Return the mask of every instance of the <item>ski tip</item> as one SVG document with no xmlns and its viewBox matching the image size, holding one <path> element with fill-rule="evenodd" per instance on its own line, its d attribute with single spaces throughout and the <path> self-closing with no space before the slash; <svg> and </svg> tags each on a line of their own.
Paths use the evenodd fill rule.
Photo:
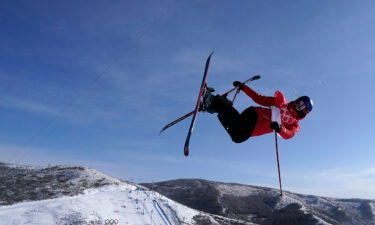
<svg viewBox="0 0 375 225">
<path fill-rule="evenodd" d="M 189 155 L 189 151 L 188 147 L 185 147 L 184 150 L 184 155 L 187 156 Z"/>
<path fill-rule="evenodd" d="M 214 51 L 212 51 L 209 56 L 211 57 L 214 53 Z"/>
<path fill-rule="evenodd" d="M 252 80 L 256 80 L 261 78 L 261 76 L 259 75 L 255 75 L 257 76 L 254 76 Z"/>
<path fill-rule="evenodd" d="M 166 128 L 164 127 L 159 133 L 159 137 L 161 135 Z"/>
</svg>

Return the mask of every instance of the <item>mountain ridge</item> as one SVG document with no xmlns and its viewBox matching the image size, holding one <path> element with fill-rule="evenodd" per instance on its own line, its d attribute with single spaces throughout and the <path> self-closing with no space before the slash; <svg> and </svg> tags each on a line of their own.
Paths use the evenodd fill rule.
<svg viewBox="0 0 375 225">
<path fill-rule="evenodd" d="M 272 225 L 281 224 L 285 225 L 302 224 L 306 225 L 321 224 L 344 225 L 375 225 L 375 200 L 359 199 L 340 199 L 310 195 L 296 194 L 288 191 L 284 191 L 284 196 L 281 198 L 278 190 L 266 187 L 233 183 L 228 183 L 212 181 L 201 179 L 175 179 L 175 180 L 153 183 L 144 183 L 143 185 L 164 195 L 176 201 L 195 209 L 214 214 L 256 223 L 263 225 Z M 204 204 L 200 204 L 203 200 Z"/>
<path fill-rule="evenodd" d="M 15 225 L 24 224 L 91 225 L 86 221 L 97 221 L 102 222 L 110 216 L 120 218 L 130 224 L 151 224 L 157 221 L 165 225 L 170 218 L 171 224 L 214 225 L 375 225 L 375 200 L 357 199 L 340 199 L 300 194 L 284 191 L 284 196 L 281 198 L 278 190 L 273 188 L 250 185 L 212 181 L 201 179 L 181 179 L 152 183 L 137 184 L 117 179 L 90 168 L 79 166 L 55 166 L 41 167 L 23 166 L 0 163 L 0 217 L 7 219 L 7 225 L 11 224 Z M 38 221 L 40 218 L 46 218 L 45 223 Z M 24 223 L 18 221 L 29 221 Z"/>
</svg>

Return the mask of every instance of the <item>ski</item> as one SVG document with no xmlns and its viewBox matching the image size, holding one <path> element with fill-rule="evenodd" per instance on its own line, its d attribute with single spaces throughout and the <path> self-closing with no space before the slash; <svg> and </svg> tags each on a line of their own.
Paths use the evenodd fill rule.
<svg viewBox="0 0 375 225">
<path fill-rule="evenodd" d="M 170 127 L 187 118 L 194 114 L 194 110 L 181 117 L 175 120 L 168 124 L 164 127 L 162 129 L 159 133 L 160 136 L 161 134 L 161 133 Z"/>
<path fill-rule="evenodd" d="M 193 111 L 193 116 L 188 132 L 184 147 L 184 155 L 187 156 L 188 156 L 189 152 L 189 144 L 190 140 L 195 124 L 197 117 L 197 116 L 204 91 L 206 86 L 206 82 L 208 71 L 209 66 L 211 57 L 214 52 L 212 52 L 207 59 L 206 62 L 205 68 L 201 85 L 197 101 L 194 112 Z"/>
<path fill-rule="evenodd" d="M 189 117 L 194 114 L 195 110 L 192 111 L 177 119 L 171 122 L 162 128 L 160 132 L 159 131 L 159 135 L 167 129 L 178 123 L 183 120 Z M 243 82 L 244 84 L 255 80 L 260 79 L 260 76 L 258 75 L 256 75 Z M 238 89 L 239 88 L 235 87 L 231 89 L 223 94 L 221 94 L 221 96 L 225 96 Z"/>
</svg>

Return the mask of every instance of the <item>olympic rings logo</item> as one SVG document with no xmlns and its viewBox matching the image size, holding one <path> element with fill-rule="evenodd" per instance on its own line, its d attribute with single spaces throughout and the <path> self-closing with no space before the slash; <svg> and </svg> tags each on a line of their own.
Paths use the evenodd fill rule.
<svg viewBox="0 0 375 225">
<path fill-rule="evenodd" d="M 280 105 L 280 110 L 281 108 L 280 113 L 281 121 L 286 123 L 289 124 L 293 124 L 293 123 L 295 120 L 290 114 L 287 110 L 287 104 L 284 103 Z"/>
<path fill-rule="evenodd" d="M 118 219 L 106 219 L 105 221 L 105 225 L 117 225 L 119 223 Z"/>
</svg>

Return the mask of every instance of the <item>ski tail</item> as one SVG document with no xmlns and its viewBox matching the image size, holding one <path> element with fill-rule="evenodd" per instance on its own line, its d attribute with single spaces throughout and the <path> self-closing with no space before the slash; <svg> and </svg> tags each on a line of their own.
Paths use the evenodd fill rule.
<svg viewBox="0 0 375 225">
<path fill-rule="evenodd" d="M 185 119 L 194 114 L 194 111 L 192 111 L 183 116 L 168 124 L 164 127 L 162 129 L 159 133 L 159 137 L 161 134 L 161 133 L 170 127 Z"/>
<path fill-rule="evenodd" d="M 202 81 L 195 108 L 193 115 L 193 116 L 189 129 L 185 143 L 184 148 L 184 155 L 187 156 L 189 155 L 189 145 L 191 136 L 194 129 L 194 128 L 199 110 L 200 105 L 204 91 L 205 90 L 206 82 L 208 71 L 209 66 L 211 58 L 214 52 L 212 52 L 207 58 L 204 72 Z"/>
</svg>

